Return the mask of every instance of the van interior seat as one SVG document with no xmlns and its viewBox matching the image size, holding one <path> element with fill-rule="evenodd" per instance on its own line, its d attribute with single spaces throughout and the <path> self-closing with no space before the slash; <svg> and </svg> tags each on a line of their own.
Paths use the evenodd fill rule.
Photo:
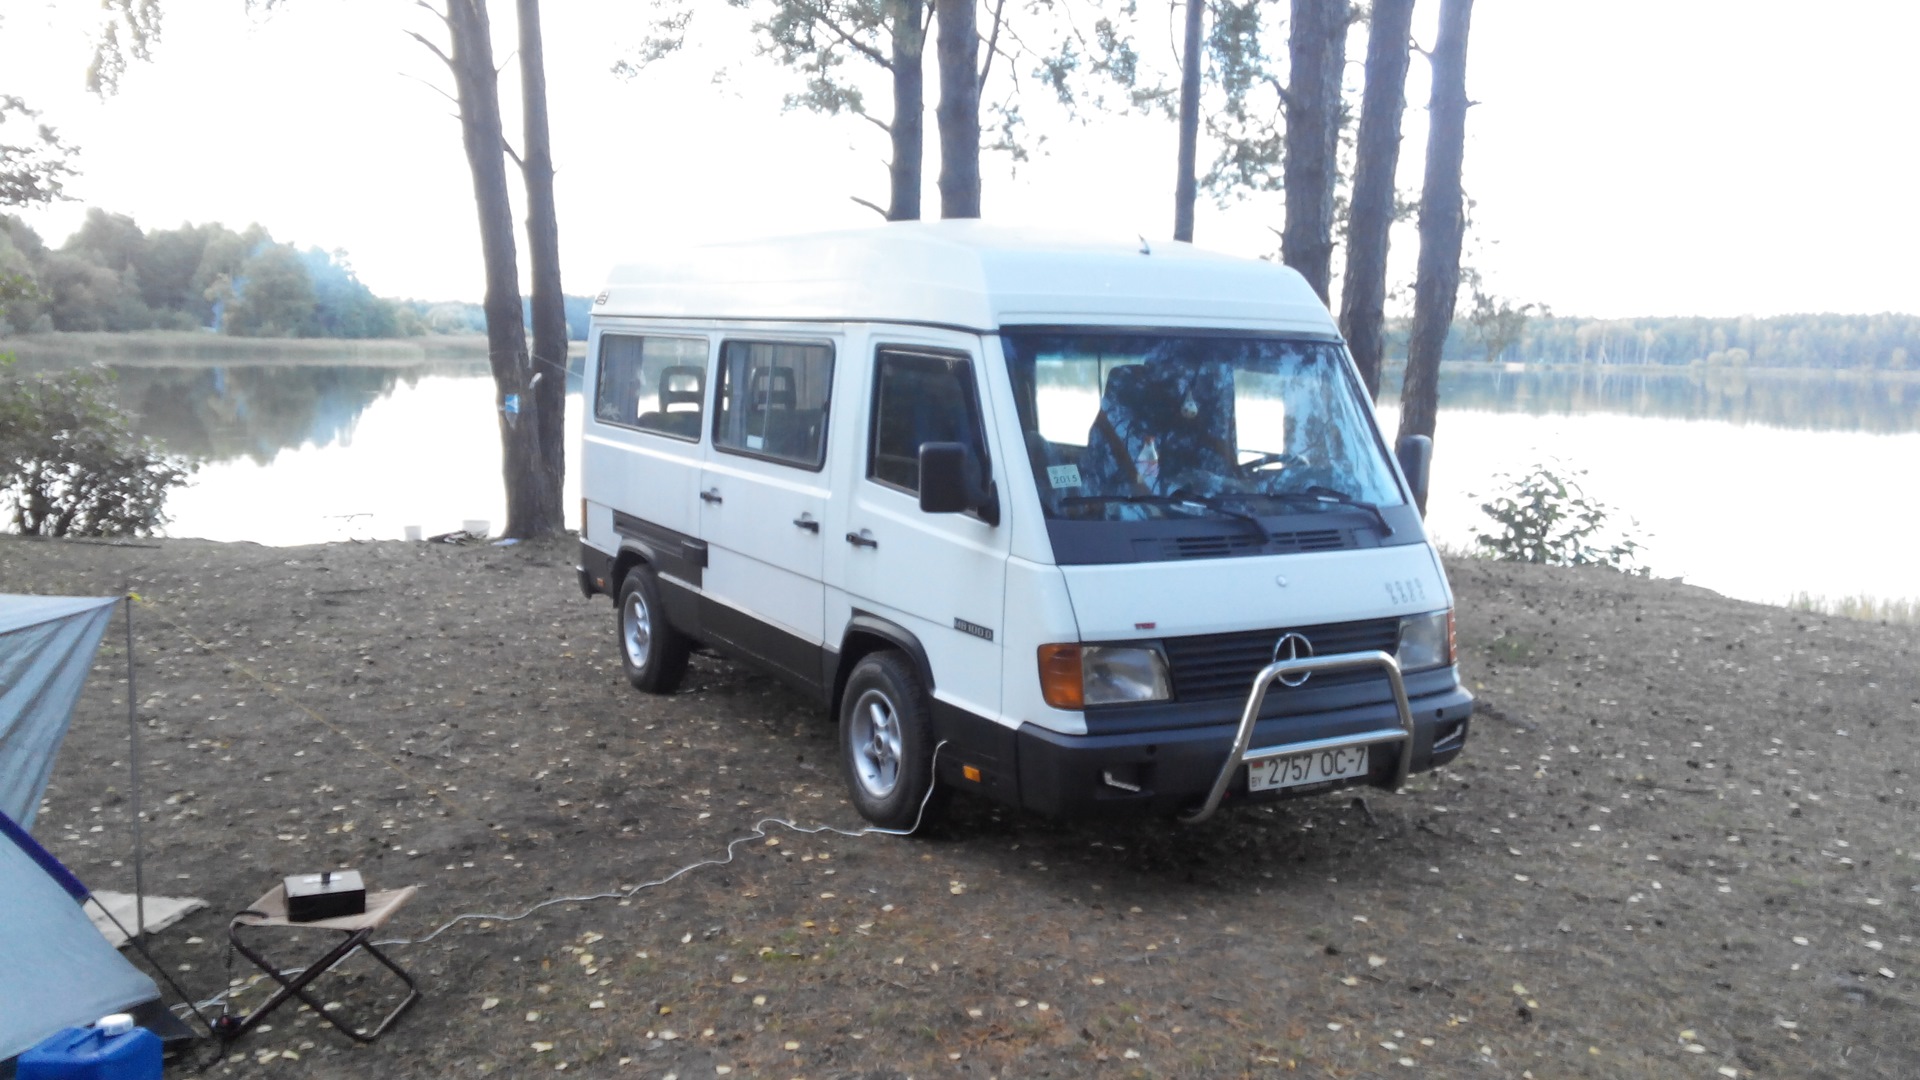
<svg viewBox="0 0 1920 1080">
<path fill-rule="evenodd" d="M 750 373 L 748 400 L 758 408 L 795 410 L 798 402 L 795 369 L 789 366 L 778 366 L 769 368 L 755 368 Z"/>
<path fill-rule="evenodd" d="M 704 369 L 684 364 L 662 368 L 657 385 L 657 394 L 660 413 L 676 413 L 675 405 L 693 405 L 691 412 L 696 418 L 704 400 Z"/>
<path fill-rule="evenodd" d="M 757 428 L 763 432 L 764 444 L 761 451 L 769 455 L 813 464 L 818 461 L 825 410 L 811 409 L 774 408 L 766 411 L 749 421 L 749 431 Z"/>
</svg>

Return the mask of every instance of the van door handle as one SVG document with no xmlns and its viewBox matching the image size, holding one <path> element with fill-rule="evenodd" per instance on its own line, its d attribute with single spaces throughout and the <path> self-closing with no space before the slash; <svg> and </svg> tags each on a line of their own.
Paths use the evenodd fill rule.
<svg viewBox="0 0 1920 1080">
<path fill-rule="evenodd" d="M 798 527 L 816 534 L 820 533 L 820 523 L 816 520 L 803 516 L 804 517 L 794 519 L 792 523 Z"/>
<path fill-rule="evenodd" d="M 718 488 L 714 488 L 700 492 L 700 497 L 702 501 L 714 504 L 721 504 L 723 500 Z"/>
<path fill-rule="evenodd" d="M 877 548 L 879 542 L 863 532 L 850 532 L 846 534 L 846 541 L 857 547 Z"/>
</svg>

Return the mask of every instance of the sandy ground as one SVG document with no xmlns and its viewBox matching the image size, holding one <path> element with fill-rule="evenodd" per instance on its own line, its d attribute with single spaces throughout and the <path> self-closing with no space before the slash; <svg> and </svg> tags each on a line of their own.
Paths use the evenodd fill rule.
<svg viewBox="0 0 1920 1080">
<path fill-rule="evenodd" d="M 1158 821 L 1060 823 L 964 800 L 937 839 L 751 831 L 762 817 L 858 829 L 835 766 L 831 725 L 810 702 L 731 662 L 699 656 L 681 695 L 648 699 L 621 680 L 607 601 L 585 602 L 573 586 L 571 542 L 503 548 L 390 543 L 285 549 L 179 541 L 127 546 L 0 539 L 0 591 L 108 594 L 133 590 L 149 888 L 212 902 L 155 940 L 162 962 L 198 996 L 222 987 L 226 918 L 289 873 L 352 865 L 377 888 L 421 887 L 391 931 L 419 938 L 464 912 L 489 914 L 389 951 L 420 978 L 428 996 L 374 1047 L 362 1049 L 293 1006 L 212 1062 L 212 1074 L 412 1077 L 563 1072 L 635 1077 L 1156 1076 L 1909 1077 L 1920 1074 L 1920 632 L 1747 604 L 1670 582 L 1480 562 L 1454 562 L 1464 670 L 1484 704 L 1463 757 L 1398 796 L 1368 791 L 1372 817 L 1346 793 L 1233 812 L 1195 829 Z M 131 887 L 125 660 L 115 624 L 78 712 L 36 833 L 96 888 Z M 365 1017 L 394 999 L 376 967 L 355 961 L 318 985 L 344 1016 Z M 504 918 L 550 898 L 631 888 L 729 851 L 734 858 L 618 899 L 552 905 L 514 922 Z M 317 941 L 271 938 L 290 961 Z M 173 1063 L 169 1075 L 190 1075 L 203 1053 Z"/>
</svg>

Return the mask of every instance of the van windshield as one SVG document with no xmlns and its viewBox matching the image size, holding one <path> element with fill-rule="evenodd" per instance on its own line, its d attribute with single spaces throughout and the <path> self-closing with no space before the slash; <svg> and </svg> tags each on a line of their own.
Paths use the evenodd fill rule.
<svg viewBox="0 0 1920 1080">
<path fill-rule="evenodd" d="M 1151 521 L 1201 516 L 1250 519 L 1257 530 L 1266 516 L 1364 508 L 1390 533 L 1378 510 L 1405 502 L 1338 342 L 1180 333 L 1119 333 L 1049 329 L 1003 331 L 1002 342 L 1014 386 L 1026 445 L 1046 515 L 1055 520 Z"/>
</svg>

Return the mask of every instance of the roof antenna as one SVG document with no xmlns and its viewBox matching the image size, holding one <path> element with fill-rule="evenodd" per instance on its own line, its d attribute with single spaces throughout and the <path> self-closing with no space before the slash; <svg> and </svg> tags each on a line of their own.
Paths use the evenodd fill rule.
<svg viewBox="0 0 1920 1080">
<path fill-rule="evenodd" d="M 1139 253 L 1143 255 L 1151 255 L 1152 253 L 1148 242 L 1144 235 L 1138 235 L 1141 243 Z"/>
</svg>

